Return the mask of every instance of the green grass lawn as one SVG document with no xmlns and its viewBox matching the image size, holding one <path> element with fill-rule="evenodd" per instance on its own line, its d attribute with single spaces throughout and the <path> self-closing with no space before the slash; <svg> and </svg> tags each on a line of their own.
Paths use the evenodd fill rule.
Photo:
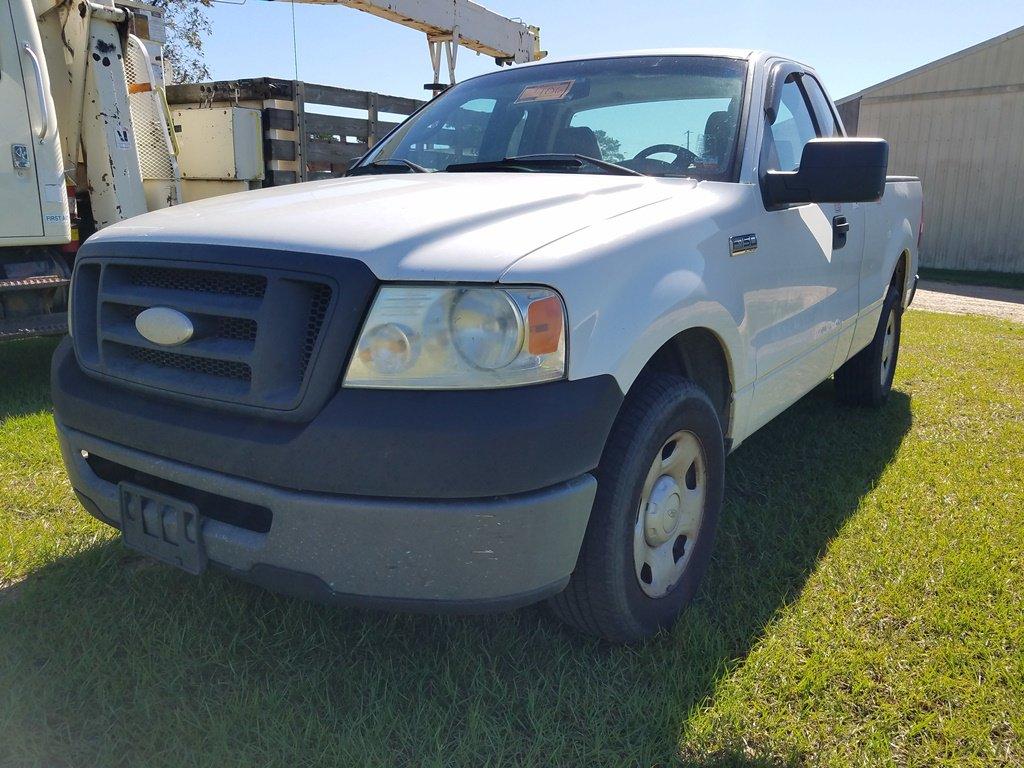
<svg viewBox="0 0 1024 768">
<path fill-rule="evenodd" d="M 123 549 L 115 534 L 79 509 L 61 470 L 47 396 L 48 340 L 0 345 L 0 733 L 0 766 L 344 766 L 427 765 L 649 766 L 654 765 L 1021 766 L 1024 756 L 1024 327 L 1006 322 L 912 312 L 907 317 L 894 395 L 882 411 L 840 409 L 826 383 L 747 442 L 727 463 L 727 498 L 717 556 L 697 602 L 671 632 L 640 648 L 614 648 L 572 635 L 537 609 L 477 618 L 392 615 L 320 606 L 273 595 L 211 572 L 198 580 L 140 559 Z"/>
</svg>

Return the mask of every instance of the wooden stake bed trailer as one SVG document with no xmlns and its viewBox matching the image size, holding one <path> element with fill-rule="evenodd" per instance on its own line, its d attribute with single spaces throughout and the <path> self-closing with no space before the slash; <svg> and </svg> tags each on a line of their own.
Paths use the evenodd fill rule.
<svg viewBox="0 0 1024 768">
<path fill-rule="evenodd" d="M 271 78 L 258 78 L 167 86 L 167 99 L 172 110 L 240 106 L 261 110 L 265 172 L 262 186 L 273 186 L 342 175 L 351 161 L 361 156 L 398 123 L 394 120 L 382 119 L 381 114 L 405 118 L 424 104 L 421 100 L 318 84 Z M 360 111 L 366 115 L 358 117 L 331 115 L 317 111 L 317 107 L 334 107 Z"/>
</svg>

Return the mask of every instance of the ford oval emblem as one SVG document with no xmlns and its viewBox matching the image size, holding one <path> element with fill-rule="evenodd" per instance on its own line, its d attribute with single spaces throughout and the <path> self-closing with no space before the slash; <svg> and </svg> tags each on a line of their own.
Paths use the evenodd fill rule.
<svg viewBox="0 0 1024 768">
<path fill-rule="evenodd" d="M 174 309 L 163 307 L 151 307 L 138 314 L 135 320 L 135 327 L 141 336 L 152 343 L 163 346 L 175 346 L 185 343 L 193 337 L 194 331 L 194 325 L 188 316 Z"/>
</svg>

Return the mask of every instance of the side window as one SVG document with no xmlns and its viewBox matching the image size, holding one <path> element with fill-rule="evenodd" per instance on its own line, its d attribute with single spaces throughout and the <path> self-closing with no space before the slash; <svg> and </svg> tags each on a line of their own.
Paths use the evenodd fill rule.
<svg viewBox="0 0 1024 768">
<path fill-rule="evenodd" d="M 829 100 L 815 78 L 811 76 L 804 76 L 802 82 L 812 106 L 819 126 L 821 137 L 833 137 L 840 136 L 841 132 L 836 122 Z"/>
<path fill-rule="evenodd" d="M 774 124 L 770 126 L 765 136 L 766 147 L 765 170 L 793 171 L 798 168 L 804 146 L 812 139 L 817 137 L 815 125 L 798 81 L 795 77 L 783 84 L 779 113 Z"/>
</svg>

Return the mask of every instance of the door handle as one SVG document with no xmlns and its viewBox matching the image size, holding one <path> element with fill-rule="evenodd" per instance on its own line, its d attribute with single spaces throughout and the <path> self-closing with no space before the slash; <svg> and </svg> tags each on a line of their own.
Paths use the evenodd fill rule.
<svg viewBox="0 0 1024 768">
<path fill-rule="evenodd" d="M 833 250 L 837 250 L 843 248 L 847 244 L 848 234 L 850 230 L 850 222 L 846 216 L 840 215 L 832 218 L 833 238 Z"/>
<path fill-rule="evenodd" d="M 38 99 L 40 116 L 42 125 L 37 131 L 37 138 L 41 141 L 45 140 L 49 132 L 50 118 L 47 95 L 41 64 L 37 55 L 28 42 L 23 42 L 23 51 L 28 55 L 33 67 Z"/>
</svg>

